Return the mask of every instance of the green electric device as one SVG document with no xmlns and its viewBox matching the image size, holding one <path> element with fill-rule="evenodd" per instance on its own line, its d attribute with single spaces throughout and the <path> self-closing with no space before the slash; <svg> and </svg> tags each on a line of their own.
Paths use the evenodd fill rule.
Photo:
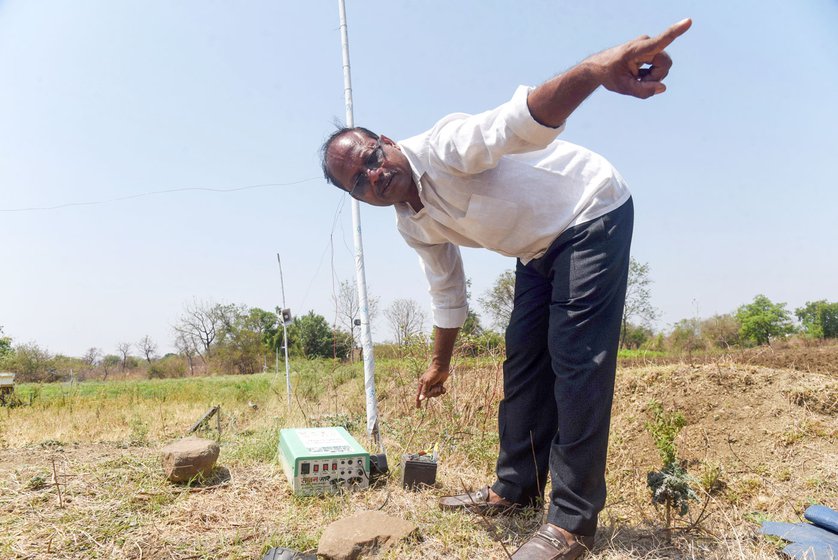
<svg viewBox="0 0 838 560">
<path fill-rule="evenodd" d="M 369 487 L 370 463 L 369 453 L 342 427 L 328 427 L 324 428 L 281 429 L 278 454 L 284 471 L 296 495 L 311 496 L 334 493 L 346 490 L 363 489 Z"/>
</svg>

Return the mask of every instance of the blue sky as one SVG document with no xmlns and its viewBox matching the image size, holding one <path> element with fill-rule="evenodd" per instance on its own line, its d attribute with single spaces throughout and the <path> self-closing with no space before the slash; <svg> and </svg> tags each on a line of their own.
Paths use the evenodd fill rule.
<svg viewBox="0 0 838 560">
<path fill-rule="evenodd" d="M 92 345 L 114 353 L 118 343 L 150 335 L 165 351 L 171 348 L 172 328 L 185 304 L 193 299 L 274 308 L 281 298 L 276 253 L 282 254 L 287 303 L 297 314 L 313 309 L 331 319 L 333 285 L 354 275 L 349 199 L 320 179 L 318 146 L 344 114 L 337 2 L 80 1 L 76 2 L 7 0 L 0 5 L 0 324 L 18 342 L 35 341 L 52 351 L 79 356 Z M 729 312 L 761 293 L 792 308 L 814 299 L 838 300 L 838 198 L 834 169 L 838 148 L 838 2 L 825 0 L 712 2 L 426 1 L 347 1 L 356 122 L 396 139 L 422 132 L 448 112 L 480 112 L 508 99 L 518 84 L 537 84 L 597 51 L 645 33 L 655 34 L 684 17 L 693 17 L 693 28 L 668 49 L 675 62 L 665 94 L 644 102 L 598 90 L 570 119 L 563 137 L 605 155 L 626 176 L 636 203 L 633 256 L 651 266 L 653 304 L 661 311 L 661 330 L 682 318 Z M 365 207 L 362 211 L 368 283 L 383 308 L 396 298 L 414 298 L 427 309 L 430 303 L 416 257 L 396 233 L 393 209 Z M 463 255 L 476 299 L 513 260 L 470 248 Z M 116 200 L 138 194 L 192 187 L 230 188 L 274 184 L 225 193 L 191 190 Z M 381 319 L 372 334 L 377 342 L 392 337 Z M 22 209 L 104 201 L 49 210 Z"/>
</svg>

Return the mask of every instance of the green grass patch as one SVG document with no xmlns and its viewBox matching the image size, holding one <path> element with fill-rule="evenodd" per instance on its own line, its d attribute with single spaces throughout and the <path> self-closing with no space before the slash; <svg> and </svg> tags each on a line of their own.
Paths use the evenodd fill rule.
<svg viewBox="0 0 838 560">
<path fill-rule="evenodd" d="M 655 358 L 664 357 L 668 355 L 666 352 L 640 349 L 620 349 L 618 352 L 618 359 L 632 359 Z"/>
</svg>

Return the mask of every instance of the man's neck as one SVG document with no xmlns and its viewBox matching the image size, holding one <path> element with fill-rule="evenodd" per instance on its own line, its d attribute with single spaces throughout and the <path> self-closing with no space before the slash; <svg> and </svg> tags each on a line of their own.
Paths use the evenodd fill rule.
<svg viewBox="0 0 838 560">
<path fill-rule="evenodd" d="M 421 201 L 418 188 L 415 182 L 414 182 L 410 190 L 410 194 L 405 202 L 407 202 L 413 210 L 413 211 L 417 213 L 425 207 Z"/>
</svg>

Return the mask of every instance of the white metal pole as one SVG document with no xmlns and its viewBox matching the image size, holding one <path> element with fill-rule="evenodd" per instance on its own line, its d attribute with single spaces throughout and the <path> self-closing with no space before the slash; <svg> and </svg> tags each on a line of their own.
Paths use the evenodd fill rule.
<svg viewBox="0 0 838 560">
<path fill-rule="evenodd" d="M 354 237 L 356 280 L 361 320 L 361 334 L 363 354 L 367 416 L 367 433 L 372 435 L 377 444 L 383 448 L 380 438 L 374 374 L 375 369 L 370 325 L 369 312 L 363 253 L 360 212 L 360 206 L 357 200 L 352 199 L 352 213 Z M 354 121 L 348 36 L 345 5 L 344 0 L 338 0 L 339 7 L 344 85 L 344 92 L 347 127 L 354 127 Z"/>
<path fill-rule="evenodd" d="M 284 281 L 282 271 L 280 255 L 277 252 L 277 259 L 280 273 L 282 300 L 282 308 L 278 314 L 279 321 L 282 323 L 284 342 L 283 341 L 286 376 L 286 386 L 287 398 L 289 413 L 291 409 L 291 395 L 290 372 L 290 367 L 288 355 L 288 348 L 287 327 L 283 315 L 282 310 L 286 308 L 286 303 L 284 289 Z"/>
<path fill-rule="evenodd" d="M 283 332 L 284 340 L 283 344 L 284 348 L 284 354 L 286 374 L 286 385 L 288 408 L 290 412 L 291 409 L 291 395 L 290 372 L 290 367 L 288 355 L 288 346 L 287 327 L 283 319 Z"/>
</svg>

